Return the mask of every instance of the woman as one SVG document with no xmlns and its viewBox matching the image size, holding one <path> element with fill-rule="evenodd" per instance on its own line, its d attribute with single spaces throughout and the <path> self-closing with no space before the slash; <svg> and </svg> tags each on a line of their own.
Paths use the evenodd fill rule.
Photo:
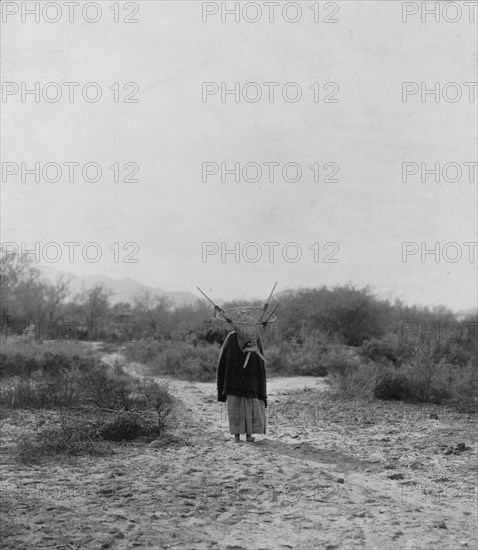
<svg viewBox="0 0 478 550">
<path fill-rule="evenodd" d="M 264 362 L 256 352 L 264 353 L 259 338 L 256 343 L 246 342 L 234 331 L 229 333 L 221 349 L 217 371 L 218 401 L 227 403 L 230 433 L 235 435 L 235 441 L 240 443 L 240 434 L 246 434 L 246 441 L 252 443 L 255 439 L 251 433 L 266 434 L 266 418 L 265 409 L 267 405 L 266 378 Z M 244 369 L 244 363 L 248 352 L 252 353 Z"/>
</svg>

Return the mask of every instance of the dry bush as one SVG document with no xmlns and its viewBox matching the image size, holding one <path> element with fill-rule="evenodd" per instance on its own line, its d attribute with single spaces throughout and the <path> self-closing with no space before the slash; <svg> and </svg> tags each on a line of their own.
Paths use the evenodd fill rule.
<svg viewBox="0 0 478 550">
<path fill-rule="evenodd" d="M 284 352 L 284 345 L 277 345 L 273 344 L 265 350 L 265 355 L 269 363 L 266 366 L 266 371 L 268 375 L 280 375 L 284 376 L 288 375 L 291 371 L 291 366 Z"/>
<path fill-rule="evenodd" d="M 161 354 L 164 348 L 163 341 L 150 337 L 135 341 L 129 342 L 124 345 L 125 355 L 127 360 L 143 363 L 148 363 L 152 361 Z"/>
<path fill-rule="evenodd" d="M 130 409 L 132 405 L 130 396 L 132 389 L 132 378 L 124 373 L 120 367 L 112 367 L 94 358 L 84 358 L 76 356 L 71 358 L 58 354 L 45 354 L 41 364 L 32 370 L 23 369 L 22 375 L 18 376 L 5 378 L 0 381 L 0 399 L 3 404 L 18 408 L 46 408 L 76 406 L 83 404 L 88 404 L 107 409 Z"/>
<path fill-rule="evenodd" d="M 166 429 L 168 419 L 174 407 L 174 401 L 173 397 L 170 393 L 167 384 L 162 383 L 162 384 L 152 380 L 143 380 L 139 385 L 139 391 L 145 396 L 148 407 L 156 411 L 157 417 L 157 421 L 158 435 L 162 435 Z"/>
<path fill-rule="evenodd" d="M 164 423 L 162 427 L 155 419 L 155 416 L 145 411 L 119 411 L 113 414 L 97 428 L 97 436 L 102 439 L 110 441 L 129 441 L 143 437 L 152 440 L 159 438 L 164 432 Z"/>
<path fill-rule="evenodd" d="M 45 458 L 59 456 L 74 456 L 87 454 L 97 456 L 102 456 L 112 451 L 99 441 L 98 430 L 98 422 L 92 419 L 87 415 L 80 415 L 76 418 L 62 418 L 57 425 L 43 428 L 34 434 L 22 435 L 17 445 L 17 459 L 23 463 L 31 463 L 38 462 Z"/>
<path fill-rule="evenodd" d="M 75 356 L 71 358 L 58 354 L 46 353 L 43 358 L 42 362 L 33 369 L 23 369 L 20 375 L 3 378 L 0 382 L 0 403 L 17 408 L 47 408 L 73 406 L 93 401 L 98 391 L 98 382 L 103 381 L 105 376 L 111 376 L 105 374 L 109 367 L 95 359 Z M 111 393 L 116 391 L 111 382 L 100 386 L 105 392 L 105 398 L 108 398 Z"/>
<path fill-rule="evenodd" d="M 83 403 L 90 404 L 102 409 L 119 410 L 123 409 L 127 410 L 131 409 L 133 405 L 133 401 L 131 397 L 133 378 L 125 374 L 120 366 L 111 367 L 99 361 L 93 363 L 85 365 L 81 370 L 77 380 L 77 384 L 80 389 L 80 398 Z"/>
<path fill-rule="evenodd" d="M 350 398 L 372 398 L 374 394 L 374 390 L 380 375 L 380 368 L 374 362 L 363 363 L 354 355 L 350 351 L 337 349 L 334 354 L 330 356 L 328 360 L 327 369 L 332 386 L 339 395 Z"/>
<path fill-rule="evenodd" d="M 13 377 L 0 383 L 0 401 L 4 404 L 17 408 L 50 408 L 55 407 L 74 406 L 79 402 L 76 384 L 77 373 L 74 371 L 69 371 L 58 373 L 57 376 L 51 375 L 46 376 L 39 371 L 27 378 L 21 377 Z"/>
<path fill-rule="evenodd" d="M 217 363 L 220 349 L 218 345 L 214 345 L 208 344 L 195 346 L 192 344 L 181 342 L 168 342 L 164 344 L 161 352 L 148 364 L 150 374 L 154 376 L 161 375 L 172 375 L 178 378 L 195 381 L 215 381 Z"/>
<path fill-rule="evenodd" d="M 460 362 L 450 363 L 438 344 L 431 342 L 423 342 L 419 345 L 415 346 L 409 359 L 399 366 L 393 367 L 389 365 L 382 367 L 379 380 L 375 387 L 374 393 L 375 397 L 386 400 L 393 399 L 425 402 L 448 403 L 465 412 L 473 412 L 478 410 L 478 372 L 472 361 L 463 366 Z"/>
<path fill-rule="evenodd" d="M 19 336 L 10 336 L 2 343 L 0 357 L 0 376 L 4 377 L 24 375 L 28 372 L 32 372 L 40 369 L 51 356 L 61 356 L 66 358 L 66 360 L 72 360 L 75 356 L 81 358 L 91 358 L 94 352 L 90 347 L 77 341 L 60 340 L 45 342 L 41 342 L 24 338 Z"/>
<path fill-rule="evenodd" d="M 59 412 L 59 418 L 54 422 L 45 423 L 43 415 L 35 434 L 21 437 L 18 444 L 18 457 L 20 461 L 29 463 L 37 459 L 85 454 L 101 455 L 108 451 L 104 441 L 119 441 L 139 438 L 156 439 L 164 435 L 173 405 L 173 398 L 166 387 L 153 381 L 141 381 L 127 374 L 117 365 L 112 367 L 96 359 L 75 357 L 70 358 L 57 354 L 45 355 L 39 368 L 23 371 L 23 375 L 3 379 L 0 384 L 0 394 L 2 402 L 17 408 L 31 408 L 45 411 L 48 418 Z"/>
<path fill-rule="evenodd" d="M 72 456 L 88 454 L 98 456 L 112 452 L 111 448 L 105 445 L 105 441 L 128 441 L 140 438 L 150 441 L 164 436 L 168 425 L 169 416 L 174 405 L 174 401 L 166 386 L 150 381 L 135 381 L 130 385 L 134 396 L 130 400 L 131 409 L 106 410 L 95 407 L 62 410 L 59 418 L 53 425 L 49 424 L 45 426 L 45 418 L 42 419 L 35 434 L 22 436 L 18 443 L 17 451 L 20 462 L 31 463 L 42 459 L 63 456 Z"/>
</svg>

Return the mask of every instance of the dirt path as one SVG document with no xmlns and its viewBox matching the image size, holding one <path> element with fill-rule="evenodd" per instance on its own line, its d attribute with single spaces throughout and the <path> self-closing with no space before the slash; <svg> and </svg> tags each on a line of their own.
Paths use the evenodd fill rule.
<svg viewBox="0 0 478 550">
<path fill-rule="evenodd" d="M 22 468 L 7 458 L 2 493 L 6 509 L 11 511 L 3 528 L 4 548 L 89 548 L 272 549 L 291 548 L 299 550 L 342 549 L 439 549 L 476 548 L 476 440 L 461 454 L 436 454 L 432 451 L 452 428 L 453 437 L 465 438 L 468 444 L 477 424 L 460 417 L 429 422 L 410 419 L 404 424 L 388 407 L 350 406 L 326 400 L 327 385 L 320 379 L 306 377 L 269 380 L 268 432 L 252 444 L 237 444 L 229 438 L 224 406 L 217 403 L 214 384 L 168 380 L 171 391 L 182 400 L 175 413 L 174 442 L 171 446 L 131 444 L 118 445 L 113 456 Z M 433 481 L 439 478 L 445 487 L 472 487 L 473 493 L 440 493 Z M 133 363 L 127 367 L 132 374 L 141 374 L 141 366 Z M 417 466 L 417 455 L 423 462 Z"/>
</svg>

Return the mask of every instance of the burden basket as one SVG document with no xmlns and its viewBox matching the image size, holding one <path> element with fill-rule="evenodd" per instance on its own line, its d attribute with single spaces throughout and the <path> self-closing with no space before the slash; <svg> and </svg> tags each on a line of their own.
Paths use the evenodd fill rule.
<svg viewBox="0 0 478 550">
<path fill-rule="evenodd" d="M 245 342 L 255 343 L 258 338 L 268 324 L 276 321 L 277 317 L 272 313 L 259 307 L 251 306 L 243 306 L 220 311 L 216 309 L 214 317 L 222 321 L 227 320 L 232 327 Z"/>
<path fill-rule="evenodd" d="M 263 308 L 252 306 L 247 306 L 232 308 L 224 310 L 218 306 L 198 287 L 199 292 L 214 306 L 214 317 L 227 322 L 236 332 L 241 339 L 249 346 L 243 346 L 243 351 L 249 348 L 245 362 L 243 366 L 245 368 L 247 365 L 252 352 L 254 352 L 262 358 L 265 363 L 268 363 L 265 358 L 255 345 L 255 344 L 261 333 L 267 325 L 277 319 L 274 312 L 279 305 L 278 303 L 270 313 L 267 308 L 273 293 L 277 285 L 277 281 L 272 290 L 266 303 Z"/>
</svg>

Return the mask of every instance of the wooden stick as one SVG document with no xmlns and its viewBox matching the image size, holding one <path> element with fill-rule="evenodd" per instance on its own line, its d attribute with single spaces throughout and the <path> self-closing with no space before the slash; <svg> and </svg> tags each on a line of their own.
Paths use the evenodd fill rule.
<svg viewBox="0 0 478 550">
<path fill-rule="evenodd" d="M 198 287 L 197 288 L 201 293 L 215 308 L 220 309 L 218 306 L 216 306 L 212 300 Z"/>
<path fill-rule="evenodd" d="M 264 309 L 263 313 L 259 322 L 262 322 L 263 319 L 267 311 L 267 310 L 270 300 L 277 285 L 277 282 L 276 282 L 265 304 L 263 309 Z"/>
<path fill-rule="evenodd" d="M 266 311 L 268 306 L 275 289 L 277 285 L 277 282 L 276 282 L 266 302 L 266 306 L 265 304 L 264 308 Z"/>
<path fill-rule="evenodd" d="M 231 320 L 226 317 L 224 310 L 215 304 L 198 286 L 197 288 L 210 303 L 214 306 L 215 310 L 219 311 L 225 321 L 232 325 L 232 324 Z"/>
<path fill-rule="evenodd" d="M 259 321 L 259 323 L 262 323 L 265 327 L 267 323 L 267 319 L 265 323 L 262 321 L 267 311 L 268 306 L 270 300 L 277 285 L 277 281 L 274 285 L 272 290 L 267 300 L 265 306 L 264 304 L 263 312 Z M 247 365 L 250 358 L 251 352 L 248 352 L 243 368 L 245 368 Z M 265 362 L 265 358 L 260 354 L 262 358 Z M 277 305 L 276 307 L 273 311 L 277 310 Z M 269 320 L 270 316 L 270 314 L 268 318 Z"/>
<path fill-rule="evenodd" d="M 278 303 L 272 311 L 266 320 L 261 323 L 264 325 L 266 325 L 269 319 L 277 309 L 278 308 L 280 304 Z"/>
</svg>

